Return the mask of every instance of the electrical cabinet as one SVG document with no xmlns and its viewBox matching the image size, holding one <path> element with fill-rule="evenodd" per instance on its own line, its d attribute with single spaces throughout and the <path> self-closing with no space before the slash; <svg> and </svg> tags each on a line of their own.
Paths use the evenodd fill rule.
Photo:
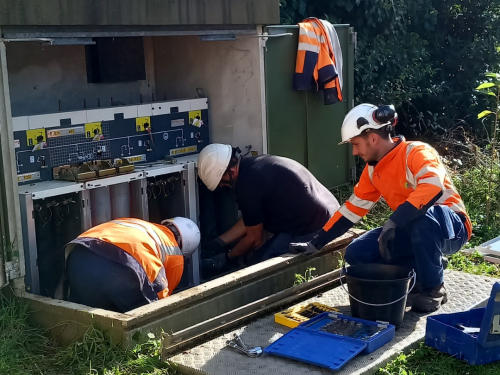
<svg viewBox="0 0 500 375">
<path fill-rule="evenodd" d="M 28 117 L 28 126 L 37 129 L 19 130 L 20 119 L 15 120 L 17 129 L 14 134 L 19 143 L 16 153 L 21 213 L 27 270 L 25 280 L 26 289 L 32 293 L 53 297 L 64 268 L 64 246 L 83 232 L 95 226 L 119 217 L 134 217 L 157 223 L 166 218 L 185 216 L 197 221 L 196 165 L 197 155 L 208 142 L 208 107 L 206 98 L 90 110 L 85 113 L 71 112 Z M 185 271 L 179 287 L 183 288 L 200 283 L 198 252 L 185 262 Z"/>
<path fill-rule="evenodd" d="M 241 149 L 249 155 L 268 153 L 289 157 L 303 163 L 328 189 L 349 182 L 352 178 L 353 159 L 348 146 L 337 146 L 342 119 L 353 104 L 353 70 L 355 33 L 346 25 L 336 26 L 344 58 L 344 101 L 330 106 L 323 105 L 322 92 L 293 91 L 292 85 L 298 42 L 298 28 L 294 26 L 253 26 L 232 30 L 217 30 L 215 34 L 200 29 L 178 32 L 158 29 L 154 26 L 133 32 L 141 35 L 146 77 L 141 72 L 140 79 L 89 83 L 86 46 L 74 42 L 79 38 L 60 38 L 59 31 L 44 27 L 11 30 L 2 28 L 3 37 L 12 40 L 6 46 L 12 119 L 15 163 L 19 193 L 26 276 L 19 266 L 10 266 L 8 278 L 25 277 L 26 289 L 33 293 L 53 296 L 56 281 L 64 264 L 62 253 L 64 245 L 91 227 L 119 217 L 129 216 L 157 223 L 168 217 L 185 216 L 199 223 L 201 232 L 200 248 L 231 227 L 239 218 L 233 192 L 209 191 L 197 181 L 197 155 L 210 142 L 226 143 Z M 197 251 L 187 262 L 179 290 L 200 283 L 200 259 Z M 83 43 L 99 37 L 128 38 L 130 32 L 125 25 L 123 30 L 87 30 Z M 36 38 L 53 39 L 67 45 L 41 45 Z M 126 52 L 113 58 L 126 60 Z"/>
</svg>

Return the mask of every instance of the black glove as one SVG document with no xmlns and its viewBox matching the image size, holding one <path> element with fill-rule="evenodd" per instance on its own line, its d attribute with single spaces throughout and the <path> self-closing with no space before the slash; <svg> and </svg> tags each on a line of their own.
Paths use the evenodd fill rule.
<svg viewBox="0 0 500 375">
<path fill-rule="evenodd" d="M 202 248 L 203 257 L 210 258 L 216 255 L 225 254 L 228 250 L 228 245 L 218 237 L 205 244 Z"/>
<path fill-rule="evenodd" d="M 241 257 L 237 257 L 231 258 L 228 257 L 228 252 L 225 253 L 214 255 L 208 258 L 201 259 L 202 268 L 207 272 L 217 272 L 225 271 L 236 266 L 240 265 L 241 261 L 242 261 Z"/>
<path fill-rule="evenodd" d="M 381 256 L 385 261 L 389 263 L 391 262 L 391 258 L 389 246 L 389 242 L 393 240 L 395 235 L 396 223 L 389 219 L 384 226 L 380 235 L 378 239 L 379 245 L 379 252 Z"/>
<path fill-rule="evenodd" d="M 303 243 L 290 243 L 289 247 L 289 251 L 294 254 L 302 253 L 309 254 L 313 253 L 317 251 L 317 248 L 310 242 L 305 242 Z"/>
</svg>

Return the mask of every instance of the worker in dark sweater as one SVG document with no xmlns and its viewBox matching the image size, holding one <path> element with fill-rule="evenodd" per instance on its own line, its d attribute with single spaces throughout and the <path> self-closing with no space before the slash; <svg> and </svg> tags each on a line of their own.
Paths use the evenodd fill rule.
<svg viewBox="0 0 500 375">
<path fill-rule="evenodd" d="M 252 264 L 288 253 L 290 243 L 311 240 L 339 208 L 339 204 L 335 197 L 301 164 L 291 159 L 270 155 L 263 155 L 252 157 L 241 157 L 230 145 L 218 144 L 210 144 L 200 154 L 198 164 L 199 176 L 209 190 L 213 191 L 218 187 L 226 186 L 234 189 L 238 206 L 243 217 L 229 230 L 211 242 L 208 247 L 211 252 L 219 255 L 212 258 L 212 267 L 219 268 L 238 259 L 246 258 L 248 263 Z M 264 231 L 270 232 L 272 236 L 269 240 L 264 241 Z M 229 244 L 237 244 L 230 250 Z"/>
</svg>

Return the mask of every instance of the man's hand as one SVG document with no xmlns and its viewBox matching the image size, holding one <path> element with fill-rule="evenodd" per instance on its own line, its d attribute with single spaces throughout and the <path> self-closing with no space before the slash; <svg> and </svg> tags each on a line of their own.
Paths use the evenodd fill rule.
<svg viewBox="0 0 500 375">
<path fill-rule="evenodd" d="M 384 226 L 380 235 L 378 239 L 379 245 L 379 251 L 381 256 L 388 264 L 391 260 L 391 258 L 389 246 L 389 242 L 393 240 L 395 235 L 396 224 L 390 218 Z"/>
<path fill-rule="evenodd" d="M 290 252 L 295 254 L 302 253 L 309 254 L 313 253 L 317 251 L 317 248 L 310 242 L 305 242 L 303 243 L 290 243 L 289 248 Z"/>
</svg>

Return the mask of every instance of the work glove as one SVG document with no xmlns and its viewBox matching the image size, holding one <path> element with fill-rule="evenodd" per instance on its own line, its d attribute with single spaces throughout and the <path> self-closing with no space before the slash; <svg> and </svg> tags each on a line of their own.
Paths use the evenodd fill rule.
<svg viewBox="0 0 500 375">
<path fill-rule="evenodd" d="M 216 255 L 218 255 L 223 254 L 227 252 L 228 248 L 227 244 L 218 237 L 209 242 L 202 248 L 203 256 L 203 257 L 210 258 Z"/>
<path fill-rule="evenodd" d="M 201 260 L 202 265 L 203 269 L 209 272 L 220 272 L 233 267 L 240 265 L 241 261 L 240 257 L 228 258 L 228 252 L 223 252 L 225 253 L 215 255 L 208 258 L 205 258 Z"/>
<path fill-rule="evenodd" d="M 391 257 L 390 253 L 389 244 L 393 240 L 395 235 L 396 223 L 389 219 L 383 227 L 382 231 L 378 239 L 379 245 L 379 252 L 381 256 L 386 262 L 391 263 Z"/>
<path fill-rule="evenodd" d="M 309 254 L 313 253 L 317 251 L 317 248 L 310 242 L 304 242 L 300 243 L 290 243 L 289 247 L 289 251 L 294 254 L 304 253 L 305 254 Z"/>
<path fill-rule="evenodd" d="M 226 267 L 227 264 L 225 254 L 220 254 L 206 259 L 202 259 L 201 261 L 203 269 L 207 271 L 219 272 Z"/>
</svg>

